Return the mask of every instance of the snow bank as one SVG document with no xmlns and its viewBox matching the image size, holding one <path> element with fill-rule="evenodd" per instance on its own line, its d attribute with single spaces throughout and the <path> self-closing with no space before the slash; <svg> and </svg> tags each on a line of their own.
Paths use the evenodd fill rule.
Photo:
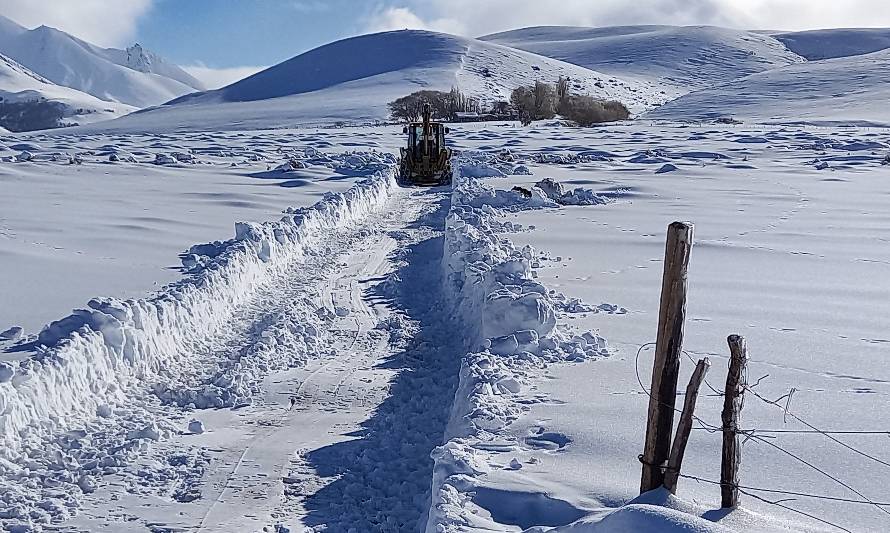
<svg viewBox="0 0 890 533">
<path fill-rule="evenodd" d="M 248 402 L 268 369 L 289 363 L 270 359 L 277 347 L 287 345 L 284 357 L 297 356 L 319 342 L 318 317 L 310 303 L 295 306 L 294 313 L 303 313 L 300 327 L 284 327 L 293 321 L 271 318 L 251 353 L 244 353 L 206 378 L 199 376 L 201 347 L 211 346 L 230 316 L 261 286 L 292 263 L 312 254 L 327 232 L 360 219 L 381 206 L 395 185 L 393 156 L 375 153 L 362 156 L 378 167 L 374 175 L 343 193 L 327 195 L 312 207 L 290 210 L 278 222 L 236 224 L 236 237 L 212 249 L 212 256 L 199 256 L 187 277 L 149 298 L 130 300 L 95 298 L 86 307 L 46 326 L 38 338 L 38 353 L 14 367 L 6 364 L 0 371 L 0 473 L 0 519 L 50 521 L 66 516 L 78 487 L 92 486 L 90 477 L 122 465 L 148 441 L 157 440 L 176 428 L 160 427 L 134 412 L 142 402 L 133 402 L 148 386 L 162 401 L 199 407 L 223 407 Z M 125 442 L 100 443 L 83 428 L 114 416 L 124 412 L 116 424 L 145 419 L 145 426 L 132 429 Z M 39 485 L 23 484 L 21 480 L 36 477 L 45 478 Z M 358 165 L 353 153 L 350 160 L 341 163 Z M 51 496 L 45 487 L 59 487 Z"/>
<path fill-rule="evenodd" d="M 530 265 L 535 255 L 531 247 L 518 249 L 501 234 L 514 228 L 513 224 L 499 220 L 505 211 L 538 207 L 547 200 L 544 196 L 528 198 L 514 192 L 496 191 L 471 176 L 491 174 L 479 171 L 482 164 L 478 154 L 464 154 L 455 165 L 451 209 L 446 219 L 444 265 L 449 305 L 461 326 L 469 352 L 462 360 L 459 381 L 444 444 L 433 452 L 434 466 L 428 532 L 452 531 L 470 523 L 472 512 L 468 507 L 474 478 L 488 470 L 484 454 L 472 444 L 488 440 L 515 420 L 524 409 L 520 399 L 528 371 L 554 362 L 579 360 L 610 355 L 605 340 L 590 332 L 574 336 L 557 328 L 555 294 L 533 279 Z"/>
</svg>

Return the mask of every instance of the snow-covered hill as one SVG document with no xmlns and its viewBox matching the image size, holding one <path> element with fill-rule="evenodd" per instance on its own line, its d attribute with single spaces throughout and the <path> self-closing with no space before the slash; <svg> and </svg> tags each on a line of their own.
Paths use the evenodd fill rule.
<svg viewBox="0 0 890 533">
<path fill-rule="evenodd" d="M 543 26 L 514 30 L 485 36 L 480 39 L 513 47 L 628 79 L 658 83 L 673 96 L 679 95 L 758 72 L 803 61 L 802 57 L 790 51 L 780 42 L 771 36 L 746 31 L 706 26 L 623 26 L 598 28 L 551 26 Z"/>
<path fill-rule="evenodd" d="M 720 86 L 689 94 L 645 115 L 649 118 L 687 120 L 705 120 L 723 117 L 731 117 L 747 122 L 770 123 L 851 124 L 890 124 L 890 108 L 887 104 L 890 94 L 890 49 L 870 54 L 802 63 L 752 75 Z"/>
<path fill-rule="evenodd" d="M 204 89 L 200 82 L 177 66 L 166 62 L 161 58 L 137 45 L 124 50 L 100 48 L 56 29 L 44 26 L 29 30 L 0 15 L 0 52 L 54 83 L 75 89 L 92 95 L 102 100 L 119 102 L 138 107 L 157 105 L 188 93 Z"/>
<path fill-rule="evenodd" d="M 66 87 L 56 85 L 0 53 L 0 131 L 22 131 L 88 123 L 116 118 L 133 111 L 134 107 L 119 103 L 102 101 L 91 95 Z"/>
<path fill-rule="evenodd" d="M 817 60 L 866 54 L 890 48 L 890 29 L 882 28 L 865 28 L 861 29 L 829 29 L 784 33 L 770 33 L 773 37 L 782 42 L 789 50 L 802 56 L 809 60 Z"/>
<path fill-rule="evenodd" d="M 514 88 L 539 80 L 554 82 L 561 76 L 571 77 L 575 92 L 620 100 L 635 112 L 644 111 L 666 100 L 652 84 L 627 81 L 571 64 L 492 43 L 428 31 L 405 30 L 359 36 L 339 41 L 314 49 L 219 90 L 187 95 L 158 108 L 147 110 L 101 127 L 107 130 L 265 128 L 338 121 L 355 122 L 385 119 L 388 115 L 387 102 L 423 88 L 446 90 L 455 87 L 486 102 L 508 98 Z"/>
</svg>

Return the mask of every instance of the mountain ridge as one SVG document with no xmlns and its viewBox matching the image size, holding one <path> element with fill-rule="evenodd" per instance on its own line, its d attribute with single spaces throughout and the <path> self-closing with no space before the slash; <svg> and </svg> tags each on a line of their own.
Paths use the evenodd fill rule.
<svg viewBox="0 0 890 533">
<path fill-rule="evenodd" d="M 137 107 L 144 107 L 161 104 L 173 98 L 204 88 L 200 82 L 180 68 L 138 45 L 127 49 L 101 48 L 57 29 L 44 25 L 29 30 L 0 14 L 0 52 L 56 84 L 66 86 L 92 95 L 102 100 L 122 103 Z M 135 65 L 129 64 L 134 51 L 138 52 Z M 142 65 L 142 70 L 132 67 Z"/>
</svg>

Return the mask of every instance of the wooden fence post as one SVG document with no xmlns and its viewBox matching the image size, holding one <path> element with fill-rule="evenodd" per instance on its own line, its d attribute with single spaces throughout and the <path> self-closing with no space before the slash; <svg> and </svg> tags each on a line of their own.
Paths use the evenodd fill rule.
<svg viewBox="0 0 890 533">
<path fill-rule="evenodd" d="M 677 428 L 665 474 L 664 485 L 672 494 L 676 494 L 677 483 L 680 473 L 683 458 L 688 441 L 694 418 L 694 411 L 701 384 L 710 366 L 709 358 L 699 360 L 687 386 L 682 414 Z"/>
<path fill-rule="evenodd" d="M 674 222 L 669 225 L 667 235 L 658 327 L 649 403 L 646 436 L 642 458 L 641 493 L 660 487 L 664 484 L 664 468 L 670 451 L 674 412 L 686 307 L 687 277 L 687 268 L 693 242 L 693 224 L 683 222 Z"/>
<path fill-rule="evenodd" d="M 724 404 L 721 417 L 722 421 L 723 440 L 721 470 L 721 496 L 723 508 L 736 508 L 739 502 L 738 471 L 741 458 L 740 436 L 738 432 L 739 417 L 743 404 L 745 383 L 743 375 L 748 359 L 745 339 L 738 335 L 730 335 L 727 339 L 731 355 L 725 390 Z"/>
</svg>

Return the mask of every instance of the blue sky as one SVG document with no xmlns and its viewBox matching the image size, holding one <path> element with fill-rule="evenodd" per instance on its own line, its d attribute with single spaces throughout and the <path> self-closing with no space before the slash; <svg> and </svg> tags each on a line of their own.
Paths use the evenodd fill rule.
<svg viewBox="0 0 890 533">
<path fill-rule="evenodd" d="M 230 67 L 248 65 L 271 65 L 327 42 L 360 32 L 369 7 L 366 3 L 348 0 L 326 0 L 307 1 L 285 0 L 157 0 L 147 14 L 139 19 L 135 38 L 149 48 L 179 63 L 190 64 L 201 62 L 212 67 Z"/>
<path fill-rule="evenodd" d="M 0 0 L 0 13 L 29 28 L 47 24 L 99 45 L 121 47 L 138 42 L 187 69 L 212 87 L 217 87 L 320 45 L 348 36 L 375 31 L 409 28 L 431 29 L 472 37 L 513 28 L 538 25 L 567 25 L 596 26 L 642 24 L 716 25 L 749 29 L 775 29 L 794 30 L 833 27 L 890 27 L 890 0 L 667 0 Z"/>
</svg>

